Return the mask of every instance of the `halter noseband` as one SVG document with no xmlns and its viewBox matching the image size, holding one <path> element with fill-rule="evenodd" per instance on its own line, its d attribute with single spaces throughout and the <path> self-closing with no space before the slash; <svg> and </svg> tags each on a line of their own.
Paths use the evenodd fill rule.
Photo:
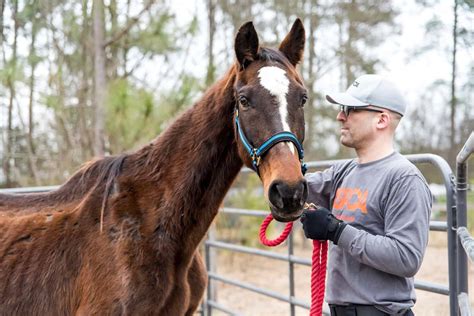
<svg viewBox="0 0 474 316">
<path fill-rule="evenodd" d="M 275 145 L 280 142 L 292 142 L 297 149 L 303 175 L 307 172 L 307 167 L 305 163 L 303 163 L 304 152 L 303 148 L 301 144 L 297 138 L 293 133 L 285 131 L 281 132 L 275 134 L 265 141 L 263 143 L 260 147 L 257 148 L 252 146 L 252 145 L 248 140 L 243 131 L 239 122 L 239 113 L 238 109 L 235 109 L 235 121 L 239 136 L 240 140 L 241 140 L 244 147 L 249 154 L 252 160 L 252 165 L 255 172 L 259 173 L 258 169 L 262 156 Z"/>
</svg>

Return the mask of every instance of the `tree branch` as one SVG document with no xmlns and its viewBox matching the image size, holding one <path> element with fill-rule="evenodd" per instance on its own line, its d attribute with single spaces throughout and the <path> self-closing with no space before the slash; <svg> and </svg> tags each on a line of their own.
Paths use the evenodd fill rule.
<svg viewBox="0 0 474 316">
<path fill-rule="evenodd" d="M 135 24 L 137 24 L 141 15 L 147 11 L 148 11 L 155 1 L 156 0 L 150 0 L 140 12 L 134 17 L 130 19 L 128 23 L 122 30 L 117 33 L 109 40 L 104 44 L 104 47 L 106 47 L 121 39 L 124 35 L 126 35 Z"/>
</svg>

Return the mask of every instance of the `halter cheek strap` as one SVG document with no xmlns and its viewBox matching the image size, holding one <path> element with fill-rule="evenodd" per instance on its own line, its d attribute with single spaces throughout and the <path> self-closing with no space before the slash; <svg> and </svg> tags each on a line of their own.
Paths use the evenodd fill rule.
<svg viewBox="0 0 474 316">
<path fill-rule="evenodd" d="M 297 149 L 303 175 L 306 173 L 307 169 L 306 165 L 307 164 L 303 163 L 304 153 L 303 147 L 297 138 L 293 133 L 285 131 L 277 133 L 272 136 L 264 142 L 261 146 L 257 148 L 252 146 L 245 135 L 243 130 L 239 122 L 239 113 L 237 109 L 236 110 L 235 121 L 239 136 L 240 140 L 241 140 L 244 147 L 249 154 L 252 160 L 252 165 L 254 170 L 258 173 L 258 169 L 262 156 L 275 145 L 280 142 L 292 142 Z"/>
</svg>

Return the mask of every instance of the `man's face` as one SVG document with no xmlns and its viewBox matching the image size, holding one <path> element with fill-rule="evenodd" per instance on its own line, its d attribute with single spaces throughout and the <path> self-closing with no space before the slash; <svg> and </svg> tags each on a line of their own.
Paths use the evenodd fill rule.
<svg viewBox="0 0 474 316">
<path fill-rule="evenodd" d="M 361 148 L 372 141 L 376 134 L 376 125 L 378 120 L 377 118 L 382 111 L 378 111 L 377 109 L 370 107 L 346 111 L 341 110 L 337 115 L 337 119 L 341 124 L 341 132 L 340 141 L 344 146 L 356 149 Z"/>
</svg>

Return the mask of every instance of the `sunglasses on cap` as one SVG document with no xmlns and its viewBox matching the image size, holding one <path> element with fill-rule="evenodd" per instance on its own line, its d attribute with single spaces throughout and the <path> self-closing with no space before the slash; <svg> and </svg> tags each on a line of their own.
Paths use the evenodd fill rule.
<svg viewBox="0 0 474 316">
<path fill-rule="evenodd" d="M 374 109 L 366 107 L 358 107 L 354 106 L 340 105 L 340 111 L 344 113 L 347 118 L 351 112 L 354 111 L 354 112 L 361 111 L 367 111 L 372 112 L 383 113 L 383 111 L 382 110 Z"/>
</svg>

